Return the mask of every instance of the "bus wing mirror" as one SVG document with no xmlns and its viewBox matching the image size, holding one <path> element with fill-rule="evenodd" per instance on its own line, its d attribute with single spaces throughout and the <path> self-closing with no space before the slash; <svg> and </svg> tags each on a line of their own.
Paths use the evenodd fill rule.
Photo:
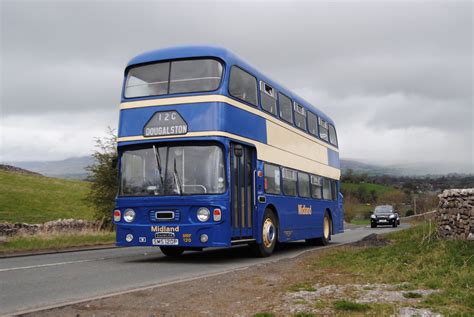
<svg viewBox="0 0 474 317">
<path fill-rule="evenodd" d="M 111 163 L 111 167 L 114 169 L 116 169 L 118 164 L 118 158 L 113 158 Z"/>
</svg>

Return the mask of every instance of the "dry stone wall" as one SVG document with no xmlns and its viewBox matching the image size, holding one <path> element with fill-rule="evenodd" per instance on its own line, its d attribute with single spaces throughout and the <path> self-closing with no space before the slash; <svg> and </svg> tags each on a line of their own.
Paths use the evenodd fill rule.
<svg viewBox="0 0 474 317">
<path fill-rule="evenodd" d="M 474 240 L 474 188 L 469 189 L 455 189 L 445 190 L 442 194 L 438 195 L 439 199 L 439 203 L 436 215 L 438 235 L 443 238 L 465 239 Z"/>
<path fill-rule="evenodd" d="M 37 224 L 17 223 L 13 224 L 9 223 L 0 223 L 0 236 L 29 235 L 41 233 L 75 233 L 82 232 L 90 230 L 96 230 L 100 226 L 99 222 L 95 222 L 82 220 L 72 219 L 58 219 L 60 220 L 50 221 L 43 224 Z"/>
</svg>

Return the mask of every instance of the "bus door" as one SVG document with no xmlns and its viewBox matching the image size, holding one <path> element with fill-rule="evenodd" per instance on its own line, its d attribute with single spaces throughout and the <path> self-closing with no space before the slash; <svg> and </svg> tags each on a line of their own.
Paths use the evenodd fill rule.
<svg viewBox="0 0 474 317">
<path fill-rule="evenodd" d="M 252 231 L 254 210 L 255 206 L 254 195 L 255 152 L 253 148 L 240 144 L 232 143 L 230 153 L 231 175 L 231 182 L 232 238 L 236 239 L 252 238 Z"/>
</svg>

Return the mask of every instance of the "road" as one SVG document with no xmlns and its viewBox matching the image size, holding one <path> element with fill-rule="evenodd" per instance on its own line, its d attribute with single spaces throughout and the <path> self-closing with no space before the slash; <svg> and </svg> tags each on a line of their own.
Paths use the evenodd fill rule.
<svg viewBox="0 0 474 317">
<path fill-rule="evenodd" d="M 156 248 L 119 248 L 21 257 L 0 259 L 0 315 L 10 315 L 29 310 L 74 302 L 146 287 L 157 286 L 174 282 L 227 272 L 266 262 L 295 257 L 303 252 L 320 249 L 324 247 L 310 247 L 298 241 L 285 246 L 270 258 L 254 258 L 249 255 L 248 248 L 242 246 L 229 249 L 213 249 L 202 252 L 189 252 L 178 258 L 167 258 Z M 407 224 L 403 224 L 398 228 L 371 228 L 363 226 L 347 229 L 345 233 L 334 236 L 330 246 L 357 241 L 372 233 L 384 233 L 405 228 Z"/>
</svg>

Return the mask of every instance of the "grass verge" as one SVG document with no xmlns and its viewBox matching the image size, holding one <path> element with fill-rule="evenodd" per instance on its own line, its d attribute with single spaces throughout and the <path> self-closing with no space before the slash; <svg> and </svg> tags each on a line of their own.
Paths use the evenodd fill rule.
<svg viewBox="0 0 474 317">
<path fill-rule="evenodd" d="M 96 245 L 111 244 L 115 242 L 115 232 L 91 232 L 87 233 L 58 235 L 60 234 L 47 235 L 25 236 L 18 236 L 7 239 L 6 242 L 0 244 L 0 254 L 6 254 L 10 253 L 35 250 L 35 251 L 44 250 L 55 250 L 73 247 L 93 246 Z"/>
<path fill-rule="evenodd" d="M 370 223 L 370 219 L 352 219 L 350 223 L 358 225 L 369 225 Z"/>
<path fill-rule="evenodd" d="M 368 248 L 358 248 L 350 247 L 329 251 L 327 255 L 316 259 L 311 263 L 315 269 L 349 273 L 356 283 L 378 283 L 397 284 L 408 283 L 412 288 L 423 289 L 435 289 L 440 290 L 427 296 L 419 305 L 445 314 L 474 314 L 474 243 L 468 241 L 440 240 L 435 237 L 434 226 L 425 223 L 406 230 L 395 232 L 385 236 L 395 243 L 386 247 Z"/>
</svg>

